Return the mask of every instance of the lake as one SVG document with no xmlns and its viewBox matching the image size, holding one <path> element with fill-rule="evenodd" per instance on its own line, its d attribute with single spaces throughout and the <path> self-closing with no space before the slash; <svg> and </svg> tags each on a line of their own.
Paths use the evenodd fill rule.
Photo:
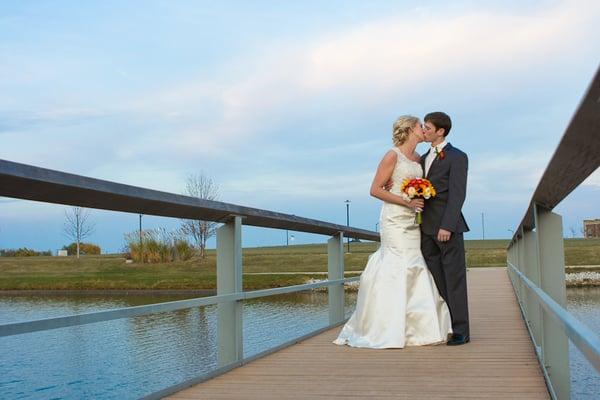
<svg viewBox="0 0 600 400">
<path fill-rule="evenodd" d="M 136 399 L 211 371 L 218 367 L 217 348 L 217 306 L 207 306 L 166 313 L 110 321 L 0 338 L 0 398 L 5 399 Z M 244 356 L 248 357 L 328 325 L 329 321 L 327 293 L 314 291 L 283 295 L 245 301 L 243 311 Z M 0 323 L 6 323 L 178 300 L 191 297 L 152 295 L 116 296 L 65 295 L 61 296 L 0 296 Z M 356 293 L 346 293 L 346 310 L 348 317 L 354 308 Z"/>
<path fill-rule="evenodd" d="M 135 399 L 211 371 L 218 366 L 217 356 L 216 305 L 167 313 L 138 317 L 0 338 L 0 397 L 10 399 L 62 399 L 83 398 L 106 399 Z M 328 325 L 327 292 L 304 292 L 246 301 L 244 305 L 244 356 L 248 357 Z M 0 296 L 0 323 L 6 323 L 184 299 L 190 296 L 154 295 L 116 296 L 66 295 L 60 296 Z M 577 400 L 592 399 L 600 392 L 600 378 L 579 352 L 571 345 L 570 360 L 572 379 L 572 398 Z M 595 331 L 600 333 L 600 288 L 568 289 L 568 309 Z M 356 300 L 356 294 L 349 291 L 346 295 L 346 314 L 350 315 Z"/>
<path fill-rule="evenodd" d="M 569 344 L 570 360 L 571 382 L 571 399 L 598 399 L 600 391 L 600 379 L 599 374 L 595 373 L 592 366 L 572 343 Z M 568 304 L 567 309 L 577 318 L 584 323 L 596 333 L 600 333 L 600 287 L 591 287 L 587 288 L 568 288 L 567 293 Z"/>
</svg>

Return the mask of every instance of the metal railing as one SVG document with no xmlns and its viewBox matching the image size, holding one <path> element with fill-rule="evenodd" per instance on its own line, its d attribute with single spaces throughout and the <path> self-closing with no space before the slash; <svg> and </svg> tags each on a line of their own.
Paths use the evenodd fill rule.
<svg viewBox="0 0 600 400">
<path fill-rule="evenodd" d="M 522 221 L 516 230 L 507 250 L 508 272 L 546 380 L 549 392 L 553 399 L 566 399 L 570 398 L 569 339 L 600 374 L 600 337 L 565 310 L 566 298 L 565 271 L 562 217 L 551 211 L 600 166 L 600 68 L 595 75 L 545 171 L 535 191 Z"/>
<path fill-rule="evenodd" d="M 0 325 L 0 337 L 88 324 L 118 319 L 173 311 L 217 304 L 218 322 L 218 347 L 219 368 L 211 372 L 153 393 L 145 397 L 151 399 L 162 397 L 203 381 L 340 324 L 345 321 L 344 306 L 344 283 L 356 281 L 361 277 L 344 278 L 343 236 L 374 241 L 379 241 L 379 234 L 365 230 L 264 210 L 168 193 L 80 176 L 8 161 L 0 159 L 0 196 L 40 201 L 44 202 L 161 216 L 222 222 L 222 226 L 217 229 L 217 295 L 214 296 L 140 306 Z M 262 227 L 283 229 L 328 235 L 328 280 L 321 282 L 245 292 L 242 286 L 242 224 Z M 292 293 L 322 287 L 328 287 L 329 325 L 306 335 L 245 359 L 243 353 L 242 300 Z"/>
</svg>

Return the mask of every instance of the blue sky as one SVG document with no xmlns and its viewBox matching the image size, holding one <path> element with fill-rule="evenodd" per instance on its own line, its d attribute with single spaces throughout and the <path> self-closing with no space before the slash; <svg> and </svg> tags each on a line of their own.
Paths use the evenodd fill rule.
<svg viewBox="0 0 600 400">
<path fill-rule="evenodd" d="M 486 238 L 508 237 L 523 215 L 537 183 L 600 61 L 600 4 L 594 1 L 462 2 L 423 1 L 235 2 L 165 1 L 16 1 L 0 3 L 0 158 L 170 192 L 182 193 L 186 176 L 203 171 L 220 185 L 220 198 L 224 201 L 345 224 L 345 199 L 351 199 L 351 225 L 374 230 L 381 204 L 367 193 L 379 160 L 391 145 L 391 124 L 401 114 L 423 115 L 436 109 L 448 112 L 455 123 L 448 140 L 470 156 L 468 198 L 463 210 L 472 229 L 466 239 L 481 238 L 481 213 L 485 214 Z M 61 233 L 65 206 L 0 198 L 0 248 L 28 247 L 56 250 L 68 241 Z M 556 210 L 564 215 L 565 231 L 574 226 L 578 234 L 582 219 L 600 217 L 600 176 L 597 171 Z M 136 229 L 138 216 L 93 210 L 96 232 L 90 239 L 111 252 L 123 247 L 123 233 Z M 284 243 L 284 232 L 251 228 L 245 230 L 244 244 L 250 246 Z M 147 217 L 144 226 L 176 228 L 177 220 Z M 295 243 L 322 241 L 326 238 L 296 233 Z"/>
</svg>

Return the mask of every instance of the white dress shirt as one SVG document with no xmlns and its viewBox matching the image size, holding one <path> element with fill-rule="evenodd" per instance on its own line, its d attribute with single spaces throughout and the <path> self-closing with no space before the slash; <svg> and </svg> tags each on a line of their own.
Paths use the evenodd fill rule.
<svg viewBox="0 0 600 400">
<path fill-rule="evenodd" d="M 446 146 L 447 143 L 444 139 L 444 141 L 440 143 L 436 146 L 432 146 L 425 160 L 425 176 L 427 176 L 430 168 L 438 153 Z"/>
</svg>

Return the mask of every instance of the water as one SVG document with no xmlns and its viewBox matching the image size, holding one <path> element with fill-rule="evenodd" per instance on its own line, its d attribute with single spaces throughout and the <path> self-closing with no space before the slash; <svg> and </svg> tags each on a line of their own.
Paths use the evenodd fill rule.
<svg viewBox="0 0 600 400">
<path fill-rule="evenodd" d="M 150 315 L 0 338 L 0 399 L 136 399 L 211 371 L 218 367 L 216 306 L 207 306 L 167 313 Z M 328 325 L 327 292 L 304 292 L 244 301 L 244 356 L 248 357 Z M 7 323 L 184 299 L 185 296 L 70 296 L 0 296 L 0 323 Z M 346 303 L 348 316 L 354 306 L 356 295 L 348 292 Z"/>
<path fill-rule="evenodd" d="M 167 313 L 138 317 L 0 338 L 0 399 L 8 399 L 135 399 L 208 372 L 217 367 L 216 305 Z M 323 292 L 304 292 L 248 301 L 244 302 L 244 353 L 246 357 L 328 325 L 327 294 Z M 70 296 L 0 296 L 0 323 L 6 323 L 184 299 L 185 296 Z M 572 385 L 571 398 L 577 400 L 597 399 L 600 392 L 600 377 L 574 346 L 570 345 L 570 362 Z M 568 289 L 568 309 L 595 332 L 600 332 L 600 288 Z M 353 293 L 346 293 L 347 316 L 353 308 L 357 296 Z"/>
<path fill-rule="evenodd" d="M 600 377 L 587 360 L 571 342 L 569 345 L 570 358 L 571 384 L 571 398 L 575 400 L 590 400 L 600 398 Z M 593 332 L 600 333 L 600 287 L 594 287 L 592 288 L 570 288 L 567 290 L 568 310 L 578 319 L 587 325 Z"/>
</svg>

